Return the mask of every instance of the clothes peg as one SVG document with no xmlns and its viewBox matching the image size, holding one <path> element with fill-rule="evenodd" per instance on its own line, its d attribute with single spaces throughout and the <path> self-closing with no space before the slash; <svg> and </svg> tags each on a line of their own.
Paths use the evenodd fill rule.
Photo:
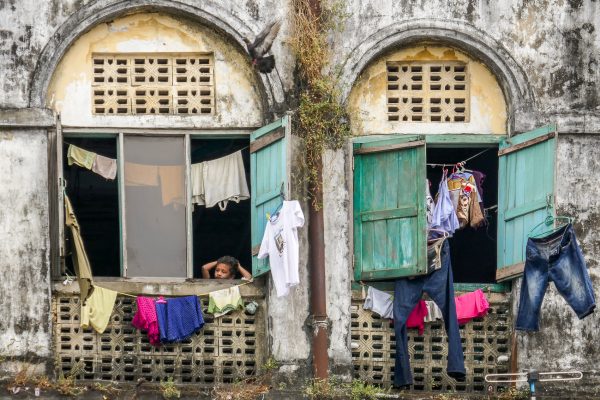
<svg viewBox="0 0 600 400">
<path fill-rule="evenodd" d="M 167 303 L 163 296 L 159 296 L 158 300 L 156 300 L 156 303 L 165 304 Z"/>
</svg>

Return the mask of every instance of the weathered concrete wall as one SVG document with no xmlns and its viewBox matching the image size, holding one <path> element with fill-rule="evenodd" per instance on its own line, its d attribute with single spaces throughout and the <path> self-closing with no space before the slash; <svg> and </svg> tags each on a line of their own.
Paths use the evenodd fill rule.
<svg viewBox="0 0 600 400">
<path fill-rule="evenodd" d="M 0 264 L 0 361 L 0 378 L 8 372 L 16 372 L 26 364 L 43 372 L 52 354 L 50 325 L 51 321 L 50 303 L 47 175 L 47 139 L 45 130 L 31 130 L 0 130 L 0 168 L 3 172 L 0 177 Z"/>
<path fill-rule="evenodd" d="M 117 17 L 137 11 L 160 11 L 195 19 L 232 36 L 240 47 L 242 36 L 253 38 L 268 22 L 278 19 L 285 20 L 280 35 L 284 38 L 288 28 L 284 17 L 287 12 L 288 3 L 268 0 L 228 1 L 203 1 L 185 0 L 175 3 L 165 0 L 145 0 L 133 2 L 123 2 L 119 0 L 100 0 L 92 1 L 70 0 L 56 0 L 40 2 L 33 0 L 14 1 L 4 0 L 0 2 L 0 70 L 5 71 L 0 77 L 0 107 L 12 107 L 41 106 L 46 100 L 37 95 L 44 92 L 58 59 L 54 56 L 62 56 L 72 41 L 91 28 L 90 21 L 107 22 Z M 271 107 L 284 102 L 285 92 L 292 88 L 293 62 L 288 45 L 284 40 L 278 40 L 271 49 L 278 61 L 277 74 L 267 77 L 261 76 L 262 83 L 266 88 Z"/>
<path fill-rule="evenodd" d="M 413 41 L 426 39 L 432 35 L 444 36 L 446 42 L 472 47 L 477 58 L 487 58 L 498 65 L 489 67 L 504 80 L 514 82 L 514 98 L 510 99 L 511 107 L 523 115 L 511 115 L 516 132 L 549 122 L 557 122 L 561 131 L 572 132 L 600 132 L 600 117 L 597 112 L 600 105 L 600 96 L 598 59 L 600 52 L 600 37 L 598 33 L 600 14 L 598 2 L 590 0 L 571 1 L 557 0 L 524 1 L 516 0 L 497 2 L 482 0 L 426 0 L 378 1 L 348 0 L 344 9 L 349 15 L 342 31 L 332 37 L 335 48 L 336 63 L 344 67 L 344 83 L 351 86 L 361 71 L 352 71 L 357 65 L 361 68 L 373 58 L 367 57 L 394 48 L 404 47 L 412 44 L 393 40 L 404 37 Z M 493 49 L 497 54 L 496 59 L 489 56 L 487 49 Z M 464 41 L 464 36 L 472 37 L 473 41 Z M 510 86 L 503 82 L 506 91 Z M 528 94 L 527 85 L 532 89 Z"/>
<path fill-rule="evenodd" d="M 351 255 L 348 245 L 352 239 L 350 235 L 351 214 L 349 214 L 349 188 L 345 178 L 349 164 L 347 155 L 344 150 L 326 152 L 323 163 L 323 186 L 324 226 L 327 303 L 327 312 L 330 323 L 330 338 L 328 352 L 332 372 L 347 378 L 353 377 L 351 367 L 352 363 L 350 345 L 350 328 L 351 284 L 352 280 Z"/>
<path fill-rule="evenodd" d="M 245 54 L 212 30 L 181 18 L 175 18 L 156 13 L 140 13 L 100 24 L 79 38 L 64 56 L 55 72 L 47 94 L 47 106 L 60 113 L 62 124 L 66 126 L 124 126 L 173 128 L 178 127 L 212 128 L 217 127 L 257 127 L 263 125 L 263 113 L 260 90 L 256 75 Z M 126 115 L 92 115 L 93 70 L 92 53 L 128 53 L 132 52 L 153 53 L 169 52 L 176 53 L 194 52 L 214 54 L 215 115 Z"/>
<path fill-rule="evenodd" d="M 600 323 L 600 313 L 597 311 L 580 321 L 552 283 L 550 284 L 543 303 L 540 315 L 540 331 L 536 333 L 518 333 L 518 361 L 520 369 L 537 369 L 541 371 L 578 370 L 584 372 L 584 380 L 568 387 L 571 391 L 584 390 L 597 394 L 600 386 L 600 372 L 598 364 L 600 345 L 598 327 Z M 574 220 L 574 227 L 589 270 L 596 297 L 600 296 L 600 242 L 598 234 L 600 201 L 600 137 L 593 135 L 571 135 L 559 137 L 557 172 L 557 214 L 571 216 Z M 515 312 L 518 305 L 518 290 L 514 290 L 513 303 Z"/>
<path fill-rule="evenodd" d="M 365 69 L 352 89 L 348 101 L 353 135 L 409 133 L 413 134 L 418 133 L 426 134 L 443 133 L 507 134 L 507 108 L 502 90 L 491 71 L 484 65 L 460 51 L 448 47 L 427 45 L 386 52 L 375 60 Z M 387 61 L 462 61 L 468 64 L 470 109 L 469 122 L 442 122 L 432 123 L 393 121 L 388 121 L 387 108 Z"/>
</svg>

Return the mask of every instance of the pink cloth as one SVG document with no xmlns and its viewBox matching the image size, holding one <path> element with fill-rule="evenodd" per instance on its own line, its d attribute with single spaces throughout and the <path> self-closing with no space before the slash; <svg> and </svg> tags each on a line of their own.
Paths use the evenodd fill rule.
<svg viewBox="0 0 600 400">
<path fill-rule="evenodd" d="M 137 302 L 137 311 L 133 319 L 132 324 L 135 327 L 139 329 L 147 330 L 149 341 L 152 345 L 160 345 L 160 336 L 156 311 L 154 298 L 138 296 L 136 300 Z"/>
<path fill-rule="evenodd" d="M 419 328 L 419 335 L 422 335 L 424 331 L 424 320 L 428 313 L 426 304 L 424 300 L 420 300 L 419 302 L 412 311 L 407 320 L 407 328 Z"/>
<path fill-rule="evenodd" d="M 462 325 L 470 321 L 471 319 L 484 316 L 487 314 L 489 308 L 489 304 L 482 290 L 478 288 L 476 291 L 468 293 L 455 297 L 456 311 L 459 324 Z"/>
</svg>

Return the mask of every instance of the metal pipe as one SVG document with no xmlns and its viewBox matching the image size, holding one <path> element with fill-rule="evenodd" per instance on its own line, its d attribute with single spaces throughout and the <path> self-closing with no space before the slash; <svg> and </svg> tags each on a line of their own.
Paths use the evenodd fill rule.
<svg viewBox="0 0 600 400">
<path fill-rule="evenodd" d="M 311 198 L 312 204 L 309 205 L 309 261 L 311 266 L 310 273 L 310 303 L 313 327 L 313 341 L 312 345 L 313 363 L 313 369 L 314 377 L 320 379 L 327 379 L 328 375 L 328 322 L 326 308 L 326 292 L 325 269 L 324 240 L 324 230 L 323 209 L 322 205 L 323 197 L 321 187 L 313 187 L 311 191 Z M 322 159 L 319 159 L 316 166 L 319 180 L 322 184 Z M 318 209 L 313 205 L 318 204 Z"/>
</svg>

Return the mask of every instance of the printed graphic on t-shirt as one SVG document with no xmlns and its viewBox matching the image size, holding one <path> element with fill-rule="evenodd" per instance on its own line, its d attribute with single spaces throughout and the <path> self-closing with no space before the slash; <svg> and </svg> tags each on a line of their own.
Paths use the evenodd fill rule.
<svg viewBox="0 0 600 400">
<path fill-rule="evenodd" d="M 274 238 L 275 243 L 280 256 L 283 256 L 284 246 L 285 243 L 282 235 L 283 229 L 282 227 L 275 235 Z"/>
</svg>

